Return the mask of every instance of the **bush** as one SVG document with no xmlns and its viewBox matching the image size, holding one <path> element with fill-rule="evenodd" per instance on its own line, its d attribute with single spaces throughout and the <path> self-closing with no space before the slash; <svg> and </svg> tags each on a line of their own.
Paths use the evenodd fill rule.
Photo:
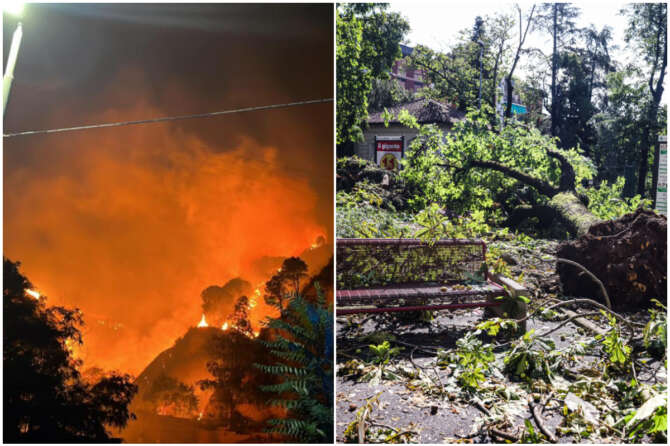
<svg viewBox="0 0 670 446">
<path fill-rule="evenodd" d="M 623 197 L 623 190 L 625 183 L 625 177 L 618 177 L 615 183 L 610 184 L 605 180 L 597 187 L 588 188 L 580 187 L 580 192 L 585 194 L 588 197 L 589 203 L 588 209 L 598 217 L 604 220 L 615 219 L 629 213 L 633 212 L 640 206 L 647 208 L 651 206 L 651 200 L 647 199 L 642 199 L 640 195 L 636 195 L 630 198 Z"/>
</svg>

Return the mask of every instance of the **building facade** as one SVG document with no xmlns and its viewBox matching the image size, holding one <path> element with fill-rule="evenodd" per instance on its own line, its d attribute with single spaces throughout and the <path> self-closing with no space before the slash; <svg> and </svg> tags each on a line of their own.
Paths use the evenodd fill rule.
<svg viewBox="0 0 670 446">
<path fill-rule="evenodd" d="M 407 57 L 412 54 L 414 48 L 400 44 L 402 54 L 402 58 L 395 61 L 391 73 L 392 78 L 398 80 L 408 91 L 415 92 L 425 86 L 425 79 L 423 71 L 409 68 Z"/>
<path fill-rule="evenodd" d="M 383 112 L 372 113 L 367 120 L 368 127 L 363 131 L 364 141 L 354 144 L 354 154 L 360 157 L 371 161 L 387 169 L 394 170 L 398 168 L 398 163 L 405 155 L 411 144 L 418 134 L 417 130 L 406 127 L 398 121 L 397 117 L 402 110 L 406 110 L 415 117 L 420 124 L 435 124 L 445 132 L 450 131 L 454 124 L 464 118 L 464 113 L 457 110 L 455 106 L 430 99 L 423 98 L 387 109 L 392 116 L 386 127 L 384 120 Z M 391 156 L 395 157 L 396 161 L 391 160 Z"/>
</svg>

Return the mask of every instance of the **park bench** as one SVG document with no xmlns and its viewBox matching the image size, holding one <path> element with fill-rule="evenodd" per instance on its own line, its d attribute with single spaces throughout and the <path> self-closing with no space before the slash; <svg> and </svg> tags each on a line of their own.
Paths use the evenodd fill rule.
<svg viewBox="0 0 670 446">
<path fill-rule="evenodd" d="M 498 316 L 519 319 L 526 315 L 526 304 L 516 297 L 526 295 L 527 291 L 523 286 L 508 278 L 489 273 L 485 260 L 486 254 L 486 244 L 480 240 L 445 239 L 431 244 L 417 239 L 338 239 L 336 247 L 337 257 L 336 265 L 337 290 L 336 295 L 337 315 L 368 313 L 489 307 Z"/>
</svg>

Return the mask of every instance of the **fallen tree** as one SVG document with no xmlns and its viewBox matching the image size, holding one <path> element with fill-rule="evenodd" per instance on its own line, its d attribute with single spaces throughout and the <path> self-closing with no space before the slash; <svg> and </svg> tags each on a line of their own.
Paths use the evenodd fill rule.
<svg viewBox="0 0 670 446">
<path fill-rule="evenodd" d="M 549 199 L 547 203 L 534 206 L 521 206 L 515 210 L 507 222 L 520 221 L 525 218 L 537 217 L 544 226 L 558 220 L 573 234 L 577 235 L 576 239 L 562 243 L 557 253 L 558 257 L 570 260 L 582 265 L 596 277 L 601 279 L 614 296 L 613 305 L 618 308 L 634 309 L 640 306 L 647 306 L 652 298 L 665 298 L 667 287 L 667 243 L 667 218 L 648 210 L 639 209 L 616 220 L 602 221 L 587 208 L 585 197 L 576 191 L 574 170 L 563 154 L 547 149 L 547 155 L 560 161 L 561 175 L 559 185 L 555 186 L 550 183 L 509 168 L 496 162 L 471 160 L 468 166 L 499 171 L 523 183 L 533 187 Z M 597 282 L 582 271 L 565 262 L 557 262 L 557 269 L 565 295 L 604 297 Z"/>
<path fill-rule="evenodd" d="M 555 186 L 550 183 L 492 161 L 471 160 L 465 167 L 489 169 L 501 172 L 535 189 L 549 199 L 547 203 L 534 206 L 521 206 L 513 211 L 507 222 L 518 222 L 525 218 L 537 217 L 544 226 L 558 220 L 573 234 L 577 235 L 576 239 L 562 243 L 557 254 L 559 258 L 564 258 L 581 264 L 595 276 L 601 279 L 614 296 L 613 305 L 618 308 L 635 308 L 648 305 L 652 298 L 665 298 L 667 287 L 667 243 L 667 218 L 652 211 L 640 209 L 615 220 L 603 221 L 592 213 L 587 207 L 587 199 L 576 191 L 574 169 L 562 153 L 547 149 L 547 155 L 559 161 L 561 172 L 559 185 Z M 557 262 L 557 270 L 565 294 L 579 296 L 603 296 L 596 281 L 566 262 Z"/>
<path fill-rule="evenodd" d="M 638 211 L 613 221 L 606 221 L 599 215 L 589 208 L 589 194 L 603 198 L 603 194 L 594 194 L 598 189 L 583 186 L 596 175 L 594 166 L 578 149 L 562 150 L 557 148 L 553 139 L 521 124 L 510 124 L 499 132 L 492 130 L 485 113 L 472 112 L 446 136 L 434 127 L 420 125 L 405 115 L 405 122 L 420 132 L 408 154 L 407 165 L 402 174 L 409 186 L 427 192 L 423 204 L 435 202 L 461 213 L 487 210 L 491 218 L 514 226 L 535 217 L 540 225 L 547 227 L 560 224 L 577 240 L 564 243 L 557 256 L 582 264 L 604 283 L 611 295 L 614 306 L 638 305 L 652 298 L 665 298 L 666 270 L 665 260 L 666 218 L 649 211 Z M 571 265 L 563 263 L 558 268 L 565 294 L 584 296 L 602 296 L 593 281 Z M 604 201 L 622 200 L 619 196 L 604 197 Z M 409 202 L 421 202 L 421 198 L 415 198 Z"/>
<path fill-rule="evenodd" d="M 546 155 L 559 161 L 560 169 L 560 178 L 558 187 L 547 181 L 519 171 L 494 161 L 469 160 L 461 170 L 467 170 L 473 168 L 490 169 L 504 174 L 534 188 L 539 193 L 550 199 L 545 203 L 537 204 L 533 206 L 525 205 L 520 205 L 514 208 L 508 220 L 508 224 L 519 223 L 526 218 L 537 217 L 545 226 L 550 224 L 557 218 L 573 234 L 580 236 L 586 234 L 589 228 L 600 221 L 587 207 L 588 199 L 582 194 L 578 194 L 575 181 L 576 177 L 574 169 L 566 157 L 556 150 L 546 149 Z M 443 167 L 451 167 L 447 164 L 442 164 Z"/>
<path fill-rule="evenodd" d="M 483 211 L 497 224 L 517 225 L 534 216 L 546 228 L 559 221 L 573 237 L 585 234 L 590 226 L 601 220 L 589 207 L 589 191 L 583 185 L 595 177 L 596 171 L 591 161 L 576 148 L 565 150 L 557 148 L 554 139 L 522 124 L 512 122 L 499 132 L 492 129 L 488 110 L 485 105 L 482 112 L 471 112 L 446 135 L 434 126 L 417 124 L 413 117 L 401 113 L 399 119 L 404 123 L 419 130 L 419 136 L 411 143 L 401 175 L 410 191 L 422 191 L 407 201 L 418 210 L 432 203 L 437 203 L 457 213 Z"/>
</svg>

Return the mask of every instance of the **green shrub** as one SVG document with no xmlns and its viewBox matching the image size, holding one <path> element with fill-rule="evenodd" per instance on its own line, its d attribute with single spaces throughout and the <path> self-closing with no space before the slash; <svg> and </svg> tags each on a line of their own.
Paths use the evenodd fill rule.
<svg viewBox="0 0 670 446">
<path fill-rule="evenodd" d="M 651 200 L 647 199 L 642 199 L 639 194 L 629 198 L 623 197 L 623 190 L 625 183 L 625 177 L 618 177 L 617 181 L 610 185 L 607 181 L 603 181 L 598 187 L 585 188 L 580 186 L 579 191 L 587 196 L 589 201 L 589 210 L 602 220 L 615 219 L 634 211 L 640 206 L 647 207 L 651 207 Z"/>
</svg>

